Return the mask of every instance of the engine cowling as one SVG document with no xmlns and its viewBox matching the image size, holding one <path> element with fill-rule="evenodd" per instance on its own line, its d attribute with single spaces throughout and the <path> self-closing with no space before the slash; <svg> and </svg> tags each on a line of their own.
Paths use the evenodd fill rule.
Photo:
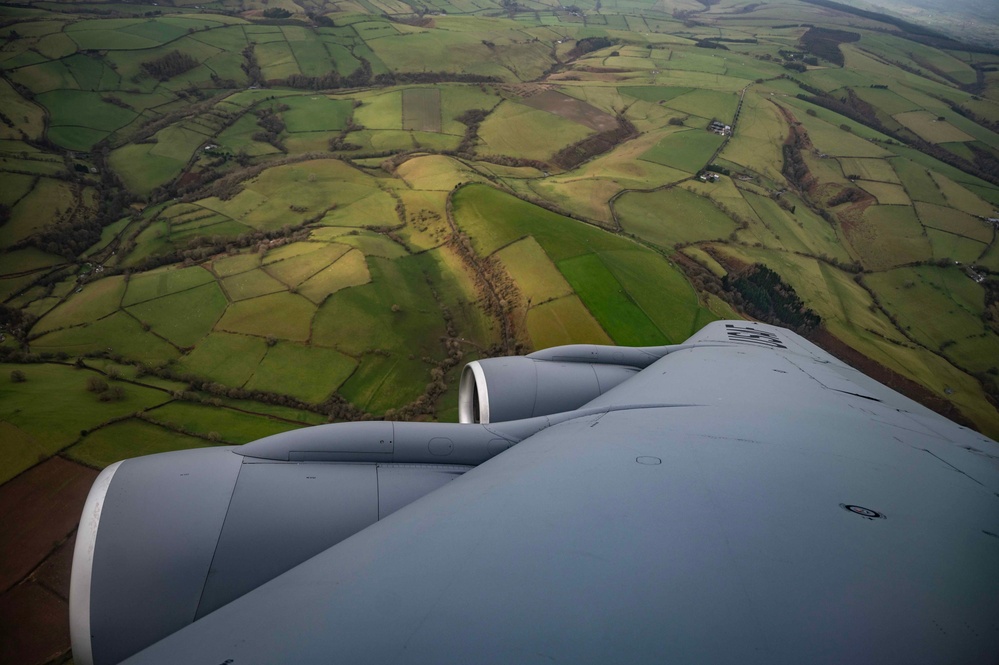
<svg viewBox="0 0 999 665">
<path fill-rule="evenodd" d="M 74 556 L 70 600 L 70 623 L 75 661 L 84 665 L 117 663 L 440 487 L 550 423 L 541 419 L 514 427 L 428 423 L 365 422 L 324 425 L 277 434 L 243 446 L 185 450 L 125 460 L 106 468 L 94 483 L 81 518 Z"/>
<path fill-rule="evenodd" d="M 511 356 L 473 361 L 466 365 L 462 373 L 459 386 L 459 422 L 464 423 L 497 423 L 549 415 L 577 409 L 634 375 L 639 368 L 628 365 L 581 362 L 561 362 L 523 356 Z"/>
</svg>

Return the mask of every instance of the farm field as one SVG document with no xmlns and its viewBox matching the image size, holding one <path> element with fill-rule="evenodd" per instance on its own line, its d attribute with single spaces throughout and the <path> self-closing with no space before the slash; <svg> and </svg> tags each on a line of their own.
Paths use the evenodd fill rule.
<svg viewBox="0 0 999 665">
<path fill-rule="evenodd" d="M 383 0 L 302 5 L 278 3 L 290 16 L 268 20 L 260 3 L 55 3 L 28 0 L 0 7 L 0 420 L 2 484 L 53 461 L 93 470 L 122 457 L 185 447 L 244 442 L 304 424 L 387 417 L 414 420 L 453 418 L 457 378 L 465 361 L 579 342 L 647 345 L 680 342 L 711 320 L 739 316 L 795 327 L 819 343 L 849 349 L 978 430 L 999 437 L 999 327 L 999 237 L 999 85 L 995 57 L 974 46 L 917 39 L 898 24 L 794 0 L 745 4 L 582 2 L 576 10 L 482 0 L 437 0 L 424 8 Z M 752 309 L 733 283 L 758 266 L 768 267 L 819 318 L 809 325 Z M 857 34 L 857 39 L 816 55 L 801 38 L 808 24 Z M 731 126 L 731 136 L 707 131 L 712 119 Z"/>
</svg>

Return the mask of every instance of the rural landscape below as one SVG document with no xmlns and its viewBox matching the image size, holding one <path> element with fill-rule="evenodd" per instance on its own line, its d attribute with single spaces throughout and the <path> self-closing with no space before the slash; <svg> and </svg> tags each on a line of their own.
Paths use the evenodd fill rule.
<svg viewBox="0 0 999 665">
<path fill-rule="evenodd" d="M 999 27 L 976 23 L 968 39 L 907 18 L 830 0 L 583 0 L 571 5 L 543 0 L 175 0 L 119 2 L 25 0 L 0 6 L 0 552 L 0 663 L 69 663 L 68 567 L 83 500 L 99 470 L 119 459 L 184 448 L 239 444 L 297 427 L 347 420 L 457 420 L 457 376 L 467 361 L 573 343 L 649 346 L 679 343 L 714 319 L 747 318 L 791 328 L 865 373 L 967 427 L 999 438 Z"/>
</svg>

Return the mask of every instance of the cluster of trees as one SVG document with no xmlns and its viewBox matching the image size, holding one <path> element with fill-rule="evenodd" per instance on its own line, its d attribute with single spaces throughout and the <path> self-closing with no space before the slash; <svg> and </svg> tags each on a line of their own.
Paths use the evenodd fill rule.
<svg viewBox="0 0 999 665">
<path fill-rule="evenodd" d="M 119 401 L 124 398 L 125 393 L 123 388 L 119 385 L 110 386 L 103 378 L 95 376 L 87 378 L 86 387 L 87 391 L 97 394 L 99 400 L 103 402 L 114 401 Z"/>
<path fill-rule="evenodd" d="M 284 79 L 267 81 L 269 85 L 277 85 L 299 89 L 316 90 L 361 87 L 371 83 L 372 73 L 370 62 L 361 57 L 361 65 L 346 77 L 342 77 L 334 69 L 319 76 L 308 76 L 300 74 L 294 74 Z"/>
<path fill-rule="evenodd" d="M 24 342 L 29 330 L 36 320 L 35 316 L 19 309 L 4 304 L 0 304 L 0 331 L 3 331 Z"/>
<path fill-rule="evenodd" d="M 280 138 L 280 134 L 286 129 L 286 125 L 278 113 L 291 108 L 286 105 L 281 104 L 274 108 L 265 108 L 256 112 L 257 118 L 257 124 L 263 130 L 252 135 L 253 140 L 270 144 L 283 153 L 287 153 L 287 149 L 283 142 Z"/>
<path fill-rule="evenodd" d="M 842 189 L 827 201 L 828 207 L 834 207 L 845 203 L 856 202 L 868 197 L 868 194 L 857 188 L 847 187 Z"/>
<path fill-rule="evenodd" d="M 352 118 L 348 120 L 344 129 L 339 132 L 339 134 L 331 138 L 328 143 L 330 151 L 352 151 L 359 150 L 363 147 L 358 144 L 348 141 L 347 137 L 350 132 L 358 131 L 364 128 L 363 126 L 354 122 Z"/>
<path fill-rule="evenodd" d="M 569 170 L 590 159 L 611 149 L 623 141 L 633 138 L 638 135 L 636 128 L 626 117 L 620 114 L 617 118 L 617 126 L 612 129 L 603 131 L 561 149 L 552 158 L 553 163 L 565 170 Z"/>
<path fill-rule="evenodd" d="M 456 119 L 467 127 L 456 151 L 459 155 L 471 157 L 474 152 L 474 148 L 478 138 L 478 130 L 480 125 L 489 116 L 489 111 L 484 109 L 469 109 L 458 116 Z"/>
<path fill-rule="evenodd" d="M 789 182 L 801 191 L 807 191 L 814 183 L 814 179 L 802 155 L 802 148 L 808 149 L 811 145 L 807 133 L 799 127 L 791 124 L 789 135 L 782 147 L 783 159 L 782 173 Z"/>
<path fill-rule="evenodd" d="M 198 236 L 190 239 L 185 246 L 147 257 L 130 269 L 136 272 L 143 272 L 165 265 L 176 263 L 194 264 L 208 258 L 228 251 L 265 244 L 269 247 L 308 239 L 309 232 L 303 228 L 309 221 L 299 225 L 285 225 L 278 229 L 270 231 L 253 231 L 233 237 L 217 236 Z M 125 271 L 112 269 L 105 272 L 105 276 Z M 323 210 L 318 216 L 324 215 L 328 210 Z"/>
<path fill-rule="evenodd" d="M 818 327 L 821 322 L 820 316 L 807 307 L 791 286 L 784 282 L 776 272 L 761 264 L 754 264 L 737 273 L 729 273 L 722 280 L 725 289 L 734 294 L 736 303 L 745 311 L 756 319 L 773 324 L 791 328 L 800 333 L 806 333 Z"/>
<path fill-rule="evenodd" d="M 13 245 L 11 249 L 32 246 L 49 253 L 73 259 L 100 240 L 103 227 L 122 217 L 132 199 L 123 187 L 106 185 L 99 188 L 98 207 L 96 211 L 78 205 L 76 209 L 54 221 L 39 232 Z"/>
<path fill-rule="evenodd" d="M 251 43 L 241 51 L 243 59 L 241 66 L 242 71 L 247 75 L 248 81 L 251 86 L 258 86 L 263 84 L 262 72 L 255 54 L 255 45 Z"/>
<path fill-rule="evenodd" d="M 725 46 L 712 39 L 705 39 L 703 40 L 699 40 L 695 42 L 695 47 L 711 49 L 726 50 L 730 50 Z"/>
<path fill-rule="evenodd" d="M 839 44 L 860 41 L 861 34 L 848 31 L 816 27 L 812 27 L 802 35 L 799 41 L 801 45 L 806 51 L 827 61 L 842 67 L 844 63 L 844 56 L 839 48 Z"/>
<path fill-rule="evenodd" d="M 174 50 L 160 57 L 142 63 L 141 68 L 148 74 L 161 81 L 165 81 L 197 67 L 200 63 L 191 56 L 178 50 Z"/>
<path fill-rule="evenodd" d="M 568 52 L 567 57 L 570 59 L 576 59 L 588 53 L 612 46 L 615 43 L 606 37 L 587 37 L 577 41 L 574 47 Z"/>
</svg>

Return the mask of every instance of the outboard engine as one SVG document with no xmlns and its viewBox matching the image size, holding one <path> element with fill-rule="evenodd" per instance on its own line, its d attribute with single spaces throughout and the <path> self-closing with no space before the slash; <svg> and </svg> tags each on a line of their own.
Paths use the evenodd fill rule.
<svg viewBox="0 0 999 665">
<path fill-rule="evenodd" d="M 525 356 L 498 357 L 470 362 L 462 372 L 459 388 L 459 422 L 464 423 L 495 423 L 554 414 L 576 409 L 618 385 L 668 352 L 672 347 L 627 348 L 595 345 L 568 345 L 548 349 Z"/>
</svg>

